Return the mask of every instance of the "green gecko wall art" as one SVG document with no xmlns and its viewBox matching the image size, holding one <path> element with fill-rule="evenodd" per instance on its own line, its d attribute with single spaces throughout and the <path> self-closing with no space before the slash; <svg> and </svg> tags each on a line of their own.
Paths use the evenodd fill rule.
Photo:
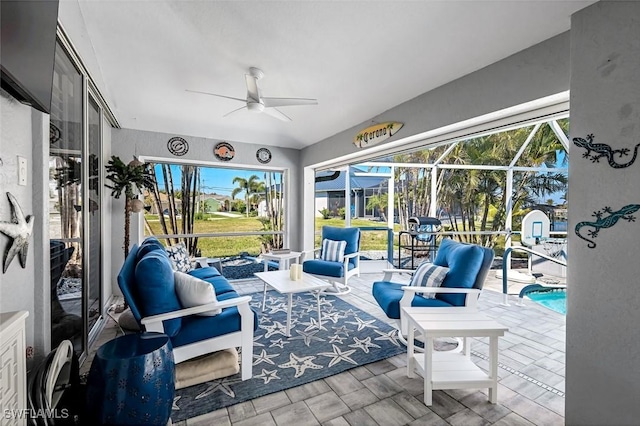
<svg viewBox="0 0 640 426">
<path fill-rule="evenodd" d="M 593 240 L 598 236 L 601 229 L 613 227 L 621 218 L 629 222 L 635 222 L 636 218 L 632 213 L 634 213 L 640 210 L 640 204 L 631 204 L 623 207 L 619 210 L 613 211 L 610 207 L 606 206 L 601 210 L 597 211 L 592 214 L 596 219 L 595 221 L 583 221 L 578 223 L 575 227 L 576 236 L 588 242 L 588 248 L 595 248 L 596 244 Z M 583 227 L 589 227 L 594 229 L 587 231 L 588 238 L 580 233 L 580 232 Z"/>
</svg>

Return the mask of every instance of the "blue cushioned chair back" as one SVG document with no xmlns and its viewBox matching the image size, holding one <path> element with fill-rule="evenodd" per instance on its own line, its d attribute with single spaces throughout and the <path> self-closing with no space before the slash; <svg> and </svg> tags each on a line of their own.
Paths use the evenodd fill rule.
<svg viewBox="0 0 640 426">
<path fill-rule="evenodd" d="M 444 239 L 440 244 L 434 264 L 451 268 L 443 282 L 442 287 L 456 288 L 471 288 L 482 289 L 484 282 L 492 264 L 494 256 L 494 251 L 489 248 L 482 247 L 478 245 L 468 244 L 456 242 L 450 239 Z M 455 306 L 464 306 L 465 295 L 461 294 L 439 294 L 435 297 Z"/>
<path fill-rule="evenodd" d="M 134 245 L 130 251 L 117 278 L 118 284 L 126 301 L 130 308 L 135 319 L 139 324 L 142 317 L 139 308 L 136 304 L 135 299 L 135 267 L 137 262 L 138 246 Z"/>
<path fill-rule="evenodd" d="M 360 229 L 353 227 L 346 228 L 327 226 L 322 226 L 322 239 L 329 239 L 337 241 L 346 241 L 345 255 L 354 253 L 359 251 L 360 239 Z M 350 262 L 357 266 L 357 259 L 351 259 Z"/>
</svg>

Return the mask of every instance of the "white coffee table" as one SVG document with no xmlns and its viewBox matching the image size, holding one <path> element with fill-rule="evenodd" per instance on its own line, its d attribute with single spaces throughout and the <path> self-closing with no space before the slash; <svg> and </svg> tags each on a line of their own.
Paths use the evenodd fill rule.
<svg viewBox="0 0 640 426">
<path fill-rule="evenodd" d="M 293 303 L 292 298 L 293 293 L 310 292 L 314 294 L 317 302 L 318 320 L 319 326 L 321 325 L 320 296 L 320 292 L 331 286 L 331 284 L 325 281 L 303 272 L 301 280 L 291 280 L 289 274 L 289 270 L 280 270 L 275 271 L 255 273 L 255 275 L 263 281 L 264 285 L 262 307 L 263 311 L 265 307 L 267 286 L 271 287 L 281 294 L 288 296 L 288 302 L 286 328 L 286 335 L 290 336 L 292 305 Z"/>
<path fill-rule="evenodd" d="M 408 358 L 407 373 L 408 377 L 413 378 L 416 371 L 424 377 L 424 403 L 428 406 L 432 405 L 432 390 L 444 389 L 489 388 L 489 402 L 496 404 L 497 397 L 498 339 L 509 329 L 482 313 L 470 311 L 460 308 L 438 308 L 428 309 L 416 307 L 404 307 L 402 314 L 408 321 L 409 331 L 407 349 Z M 467 341 L 467 337 L 490 337 L 489 375 L 473 363 L 470 358 L 470 346 Z M 464 352 L 433 352 L 433 339 L 444 337 L 465 337 Z M 424 353 L 414 352 L 414 341 L 416 329 L 425 339 Z"/>
<path fill-rule="evenodd" d="M 292 260 L 299 263 L 302 253 L 300 252 L 291 251 L 290 253 L 277 254 L 269 252 L 261 255 L 264 265 L 264 272 L 268 272 L 268 261 L 274 260 L 279 262 L 279 270 L 288 269 L 289 265 Z"/>
</svg>

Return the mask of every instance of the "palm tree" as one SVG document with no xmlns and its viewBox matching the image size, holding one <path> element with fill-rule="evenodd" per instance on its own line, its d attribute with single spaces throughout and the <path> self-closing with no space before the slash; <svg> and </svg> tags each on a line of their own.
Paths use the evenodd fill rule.
<svg viewBox="0 0 640 426">
<path fill-rule="evenodd" d="M 246 207 L 246 215 L 248 218 L 250 208 L 249 199 L 252 193 L 257 192 L 260 184 L 259 177 L 256 175 L 252 175 L 247 179 L 240 177 L 235 177 L 232 181 L 235 185 L 237 182 L 238 187 L 233 190 L 231 194 L 233 200 L 238 193 L 244 192 L 245 201 Z"/>
<path fill-rule="evenodd" d="M 134 199 L 134 190 L 140 191 L 144 189 L 149 189 L 153 188 L 153 178 L 149 171 L 149 165 L 140 162 L 136 160 L 126 164 L 117 156 L 112 156 L 106 166 L 107 173 L 106 178 L 111 181 L 111 184 L 105 184 L 105 186 L 111 189 L 111 195 L 117 199 L 123 194 L 125 195 L 124 253 L 126 258 L 129 252 L 130 228 L 130 214 L 132 211 L 132 203 Z"/>
</svg>

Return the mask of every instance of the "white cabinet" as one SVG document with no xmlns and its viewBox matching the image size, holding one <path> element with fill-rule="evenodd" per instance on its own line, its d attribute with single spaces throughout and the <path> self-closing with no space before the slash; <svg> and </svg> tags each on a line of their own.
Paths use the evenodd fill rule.
<svg viewBox="0 0 640 426">
<path fill-rule="evenodd" d="M 28 315 L 27 311 L 0 313 L 0 405 L 2 409 L 0 413 L 0 424 L 10 426 L 26 424 L 27 393 L 26 382 L 26 353 L 25 320 Z"/>
</svg>

